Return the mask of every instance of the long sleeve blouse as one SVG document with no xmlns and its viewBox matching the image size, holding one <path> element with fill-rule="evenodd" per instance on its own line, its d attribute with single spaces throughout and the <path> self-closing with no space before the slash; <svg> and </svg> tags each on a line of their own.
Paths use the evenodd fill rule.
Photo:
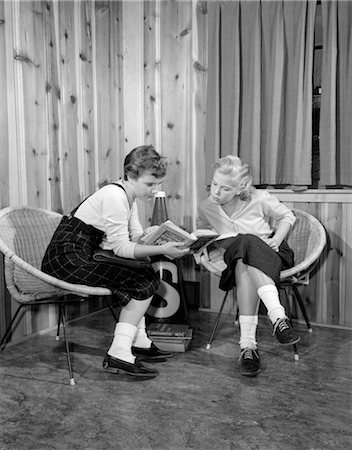
<svg viewBox="0 0 352 450">
<path fill-rule="evenodd" d="M 104 237 L 101 246 L 105 249 L 109 249 L 119 256 L 133 259 L 136 243 L 143 233 L 143 229 L 139 219 L 137 205 L 134 197 L 128 192 L 129 196 L 121 187 L 110 184 L 103 187 L 94 193 L 81 204 L 75 213 L 75 217 L 92 226 L 104 232 Z"/>
<path fill-rule="evenodd" d="M 264 239 L 272 235 L 279 222 L 287 222 L 292 226 L 296 219 L 292 211 L 275 197 L 265 190 L 256 190 L 254 192 L 250 201 L 239 201 L 235 210 L 230 218 L 224 211 L 221 206 L 209 197 L 201 203 L 198 209 L 198 213 L 197 228 L 209 228 L 226 237 L 235 236 L 238 234 L 250 233 Z"/>
</svg>

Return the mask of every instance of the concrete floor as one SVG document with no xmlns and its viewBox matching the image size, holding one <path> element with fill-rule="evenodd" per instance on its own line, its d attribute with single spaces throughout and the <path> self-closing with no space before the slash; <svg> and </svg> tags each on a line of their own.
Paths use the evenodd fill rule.
<svg viewBox="0 0 352 450">
<path fill-rule="evenodd" d="M 351 404 L 352 332 L 316 327 L 310 336 L 303 325 L 297 325 L 303 339 L 299 345 L 300 361 L 294 362 L 292 348 L 280 346 L 271 335 L 271 326 L 265 317 L 260 318 L 258 337 L 263 369 L 257 378 L 246 378 L 240 375 L 237 367 L 238 349 L 238 332 L 229 316 L 224 315 L 211 351 L 204 350 L 208 334 L 215 317 L 214 313 L 196 312 L 191 314 L 190 323 L 194 329 L 194 339 L 190 350 L 158 365 L 161 374 L 153 380 L 135 381 L 127 376 L 104 373 L 101 367 L 103 357 L 110 341 L 115 322 L 107 309 L 69 325 L 70 340 L 74 343 L 73 363 L 77 385 L 69 386 L 66 361 L 62 343 L 56 342 L 53 333 L 35 337 L 21 344 L 8 347 L 1 353 L 0 368 L 0 414 L 1 450 L 149 449 L 254 450 L 298 450 L 352 449 Z"/>
</svg>

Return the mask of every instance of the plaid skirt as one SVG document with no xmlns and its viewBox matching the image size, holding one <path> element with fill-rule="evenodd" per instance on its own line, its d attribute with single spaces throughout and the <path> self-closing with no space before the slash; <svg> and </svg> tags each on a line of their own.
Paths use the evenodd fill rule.
<svg viewBox="0 0 352 450">
<path fill-rule="evenodd" d="M 257 268 L 268 276 L 278 285 L 280 281 L 280 271 L 293 267 L 294 263 L 294 256 L 293 252 L 288 245 L 286 241 L 281 242 L 278 253 L 272 249 L 260 238 L 254 235 L 248 234 L 241 234 L 233 238 L 229 238 L 219 242 L 220 246 L 226 248 L 224 259 L 228 267 L 223 272 L 221 277 L 219 286 L 222 290 L 227 291 L 235 286 L 235 268 L 238 260 L 242 259 L 243 263 Z"/>
<path fill-rule="evenodd" d="M 144 300 L 154 295 L 160 285 L 160 280 L 150 263 L 146 267 L 138 268 L 108 264 L 94 261 L 92 257 L 94 253 L 99 247 L 103 237 L 103 232 L 73 216 L 64 216 L 54 234 L 49 244 L 42 262 L 42 271 L 70 283 L 109 288 L 123 307 L 132 299 Z"/>
</svg>

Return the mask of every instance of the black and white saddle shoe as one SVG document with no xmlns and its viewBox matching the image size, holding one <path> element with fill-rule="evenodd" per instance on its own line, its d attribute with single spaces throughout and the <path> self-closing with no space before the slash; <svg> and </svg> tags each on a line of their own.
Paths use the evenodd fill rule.
<svg viewBox="0 0 352 450">
<path fill-rule="evenodd" d="M 249 377 L 254 377 L 260 372 L 261 368 L 261 364 L 258 349 L 246 348 L 241 350 L 241 354 L 239 359 L 240 371 L 242 375 Z"/>
<path fill-rule="evenodd" d="M 273 330 L 273 335 L 275 335 L 277 339 L 281 344 L 286 345 L 290 345 L 295 344 L 300 341 L 300 337 L 296 334 L 291 325 L 289 319 L 285 318 L 281 318 L 283 319 L 278 319 L 274 325 Z"/>
<path fill-rule="evenodd" d="M 174 356 L 173 355 L 173 354 L 169 352 L 165 351 L 159 349 L 152 343 L 150 348 L 148 348 L 132 347 L 132 353 L 139 358 L 139 360 L 152 363 L 155 362 L 164 362 L 168 359 Z"/>
<path fill-rule="evenodd" d="M 147 378 L 152 378 L 156 377 L 159 373 L 157 370 L 148 368 L 144 366 L 141 362 L 139 358 L 136 358 L 134 364 L 119 359 L 106 354 L 103 363 L 103 369 L 108 372 L 116 374 L 120 373 L 124 373 L 133 377 L 146 379 Z"/>
</svg>

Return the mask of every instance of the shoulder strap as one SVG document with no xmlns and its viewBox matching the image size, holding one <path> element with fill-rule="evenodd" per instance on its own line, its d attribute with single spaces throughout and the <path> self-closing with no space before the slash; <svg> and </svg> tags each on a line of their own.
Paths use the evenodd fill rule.
<svg viewBox="0 0 352 450">
<path fill-rule="evenodd" d="M 130 198 L 130 197 L 123 186 L 118 183 L 110 183 L 119 187 L 125 192 L 129 205 L 130 209 L 132 208 L 132 203 L 133 203 L 131 199 Z"/>
<path fill-rule="evenodd" d="M 91 194 L 83 200 L 72 210 L 68 216 L 69 218 L 73 216 L 79 207 L 92 195 L 93 195 L 93 193 Z M 109 183 L 117 186 L 121 188 L 126 194 L 127 198 L 128 198 L 127 194 L 124 188 L 120 184 L 116 183 Z M 131 208 L 131 205 L 130 206 Z"/>
</svg>

